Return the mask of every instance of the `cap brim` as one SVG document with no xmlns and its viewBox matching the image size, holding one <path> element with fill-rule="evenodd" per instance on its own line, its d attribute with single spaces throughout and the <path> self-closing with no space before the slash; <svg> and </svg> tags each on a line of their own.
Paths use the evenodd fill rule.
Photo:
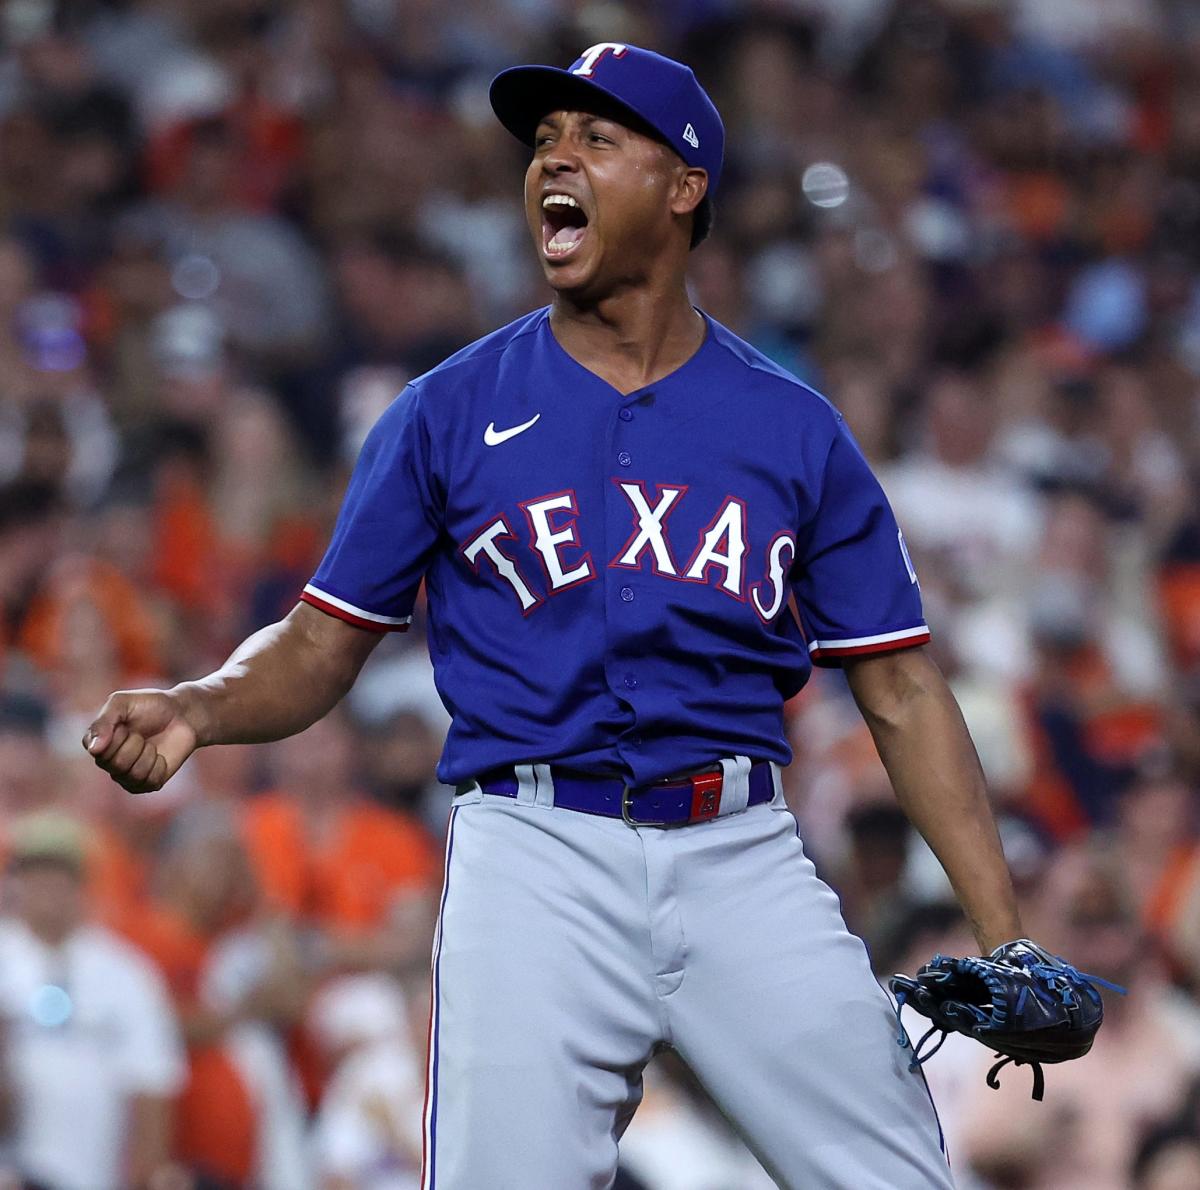
<svg viewBox="0 0 1200 1190">
<path fill-rule="evenodd" d="M 533 146 L 538 125 L 548 113 L 560 110 L 586 111 L 611 118 L 657 140 L 667 143 L 663 135 L 635 110 L 595 83 L 560 68 L 534 65 L 510 68 L 497 75 L 490 86 L 489 97 L 493 110 L 504 127 L 526 145 Z"/>
</svg>

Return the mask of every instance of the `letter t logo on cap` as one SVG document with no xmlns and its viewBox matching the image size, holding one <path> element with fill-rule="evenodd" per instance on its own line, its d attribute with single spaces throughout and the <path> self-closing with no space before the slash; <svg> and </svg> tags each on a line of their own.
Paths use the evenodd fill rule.
<svg viewBox="0 0 1200 1190">
<path fill-rule="evenodd" d="M 623 57 L 627 51 L 627 46 L 620 43 L 599 43 L 584 51 L 581 57 L 581 64 L 570 73 L 585 77 L 591 77 L 597 64 L 604 55 L 610 52 L 616 57 Z"/>
</svg>

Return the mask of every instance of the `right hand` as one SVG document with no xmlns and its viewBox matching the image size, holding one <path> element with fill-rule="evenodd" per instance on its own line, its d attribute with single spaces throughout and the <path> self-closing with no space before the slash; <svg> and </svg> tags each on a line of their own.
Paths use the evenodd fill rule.
<svg viewBox="0 0 1200 1190">
<path fill-rule="evenodd" d="M 110 696 L 83 736 L 83 746 L 96 763 L 127 791 L 136 794 L 157 791 L 174 775 L 197 746 L 197 730 L 187 717 L 181 698 L 173 692 L 156 690 L 118 691 Z"/>
</svg>

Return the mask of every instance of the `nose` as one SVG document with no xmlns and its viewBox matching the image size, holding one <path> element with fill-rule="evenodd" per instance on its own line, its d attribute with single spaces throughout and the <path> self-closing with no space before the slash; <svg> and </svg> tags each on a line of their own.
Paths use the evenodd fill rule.
<svg viewBox="0 0 1200 1190">
<path fill-rule="evenodd" d="M 543 172 L 549 175 L 556 175 L 573 172 L 579 168 L 579 159 L 577 150 L 572 137 L 562 134 L 547 151 L 542 158 L 542 166 Z"/>
</svg>

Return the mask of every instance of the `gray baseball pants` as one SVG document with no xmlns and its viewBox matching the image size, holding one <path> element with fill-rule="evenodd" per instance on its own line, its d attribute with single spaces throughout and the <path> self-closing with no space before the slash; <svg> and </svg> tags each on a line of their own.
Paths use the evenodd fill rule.
<svg viewBox="0 0 1200 1190">
<path fill-rule="evenodd" d="M 657 1050 L 670 1046 L 683 1058 L 779 1186 L 787 1190 L 927 1190 L 953 1186 L 934 1108 L 922 1075 L 908 1070 L 911 1051 L 897 1046 L 895 1013 L 870 969 L 865 948 L 843 923 L 836 894 L 816 876 L 778 787 L 772 803 L 680 828 L 632 827 L 621 821 L 554 807 L 548 767 L 538 765 L 538 780 L 524 779 L 516 801 L 470 787 L 454 799 L 447 843 L 446 878 L 435 941 L 423 1190 L 606 1190 L 614 1180 L 620 1136 L 640 1100 L 642 1067 Z"/>
</svg>

